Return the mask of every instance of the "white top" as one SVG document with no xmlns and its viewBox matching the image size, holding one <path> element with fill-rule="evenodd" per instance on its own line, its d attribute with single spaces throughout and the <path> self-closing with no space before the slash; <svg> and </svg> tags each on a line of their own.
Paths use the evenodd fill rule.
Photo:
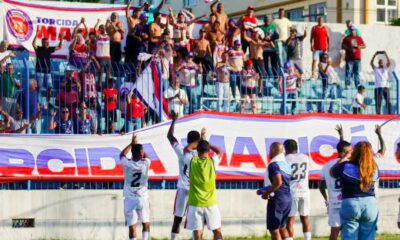
<svg viewBox="0 0 400 240">
<path fill-rule="evenodd" d="M 362 94 L 358 93 L 357 93 L 355 98 L 354 99 L 352 106 L 352 107 L 357 108 L 361 108 L 362 106 L 360 105 L 364 103 L 364 96 Z M 360 103 L 359 105 L 357 102 L 357 101 Z"/>
<path fill-rule="evenodd" d="M 3 52 L 0 52 L 0 61 L 4 59 L 6 57 L 11 54 L 11 51 L 7 50 Z M 8 58 L 2 65 L 1 67 L 5 67 L 8 63 L 11 63 L 11 58 Z"/>
<path fill-rule="evenodd" d="M 124 184 L 123 195 L 125 198 L 148 197 L 148 171 L 151 163 L 150 159 L 146 158 L 139 161 L 134 161 L 129 159 L 125 157 L 121 157 L 121 162 L 123 166 L 124 172 Z"/>
<path fill-rule="evenodd" d="M 189 172 L 190 162 L 193 157 L 197 156 L 197 152 L 196 150 L 192 150 L 191 152 L 184 153 L 184 147 L 179 143 L 174 143 L 173 148 L 178 157 L 179 165 L 179 177 L 177 185 L 178 188 L 189 190 L 190 183 L 189 182 Z"/>
<path fill-rule="evenodd" d="M 389 76 L 389 69 L 386 67 L 382 67 L 384 68 L 374 68 L 375 82 L 375 88 L 388 88 L 390 87 Z"/>
<path fill-rule="evenodd" d="M 330 65 L 329 65 L 327 69 L 326 76 L 327 74 L 328 80 L 328 84 L 336 84 L 338 83 L 338 79 L 339 79 L 338 75 L 334 68 Z M 321 65 L 323 69 L 325 69 L 327 65 L 327 63 L 325 63 L 321 62 Z"/>
<path fill-rule="evenodd" d="M 299 153 L 295 154 L 290 154 L 286 155 L 286 160 L 290 165 L 291 163 L 292 172 L 292 176 L 290 184 L 291 191 L 293 196 L 296 197 L 305 197 L 309 196 L 309 166 L 310 162 L 309 157 L 303 154 Z"/>
<path fill-rule="evenodd" d="M 169 111 L 173 111 L 178 114 L 178 117 L 180 117 L 184 116 L 183 109 L 184 111 L 184 106 L 177 97 L 172 100 L 168 101 L 168 105 Z M 176 96 L 179 92 L 179 97 L 184 100 L 188 101 L 188 99 L 187 95 L 185 91 L 178 88 L 176 90 L 170 86 L 165 92 L 164 90 L 164 97 L 166 98 L 170 98 Z"/>
<path fill-rule="evenodd" d="M 328 191 L 329 207 L 332 208 L 340 208 L 341 206 L 342 195 L 341 190 L 341 184 L 340 179 L 333 178 L 330 174 L 330 172 L 331 168 L 341 159 L 337 158 L 339 159 L 332 160 L 324 165 L 322 169 L 321 180 L 323 180 L 326 182 L 326 186 Z"/>
<path fill-rule="evenodd" d="M 15 131 L 21 128 L 26 124 L 30 124 L 29 123 L 26 119 L 23 119 L 19 121 L 15 120 L 14 118 L 10 116 L 9 118 L 10 122 L 10 127 L 12 131 Z M 27 133 L 27 129 L 26 129 L 22 131 L 21 134 L 25 134 Z"/>
<path fill-rule="evenodd" d="M 278 42 L 279 41 L 285 41 L 288 39 L 289 35 L 289 30 L 292 26 L 292 24 L 289 19 L 288 19 L 285 17 L 281 19 L 278 18 L 273 21 L 273 22 L 276 26 L 276 29 L 279 34 Z"/>
<path fill-rule="evenodd" d="M 110 58 L 110 37 L 106 34 L 102 35 L 100 35 L 96 42 L 96 57 L 101 58 Z"/>
</svg>

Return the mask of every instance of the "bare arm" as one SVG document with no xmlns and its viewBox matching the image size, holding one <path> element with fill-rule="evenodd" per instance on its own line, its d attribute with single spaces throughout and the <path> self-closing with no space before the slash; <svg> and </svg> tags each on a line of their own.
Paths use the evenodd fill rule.
<svg viewBox="0 0 400 240">
<path fill-rule="evenodd" d="M 130 0 L 127 5 L 127 7 L 125 11 L 126 17 L 129 21 L 130 16 L 131 18 L 130 13 L 130 9 L 133 2 L 133 0 Z"/>
<path fill-rule="evenodd" d="M 210 145 L 210 149 L 214 152 L 220 157 L 222 157 L 222 151 L 217 147 L 213 145 Z"/>
<path fill-rule="evenodd" d="M 164 5 L 166 1 L 167 0 L 162 0 L 158 7 L 156 9 L 157 12 L 161 10 Z"/>
<path fill-rule="evenodd" d="M 276 174 L 272 179 L 271 188 L 270 188 L 262 195 L 263 199 L 268 199 L 270 194 L 274 192 L 280 188 L 282 186 L 283 182 L 281 174 Z"/>
<path fill-rule="evenodd" d="M 188 23 L 188 27 L 189 26 L 194 23 L 205 17 L 206 17 L 205 13 L 204 15 L 198 17 L 192 20 Z"/>
<path fill-rule="evenodd" d="M 378 153 L 383 157 L 385 155 L 386 151 L 386 147 L 385 142 L 382 136 L 381 131 L 381 127 L 380 125 L 376 125 L 375 133 L 376 133 L 379 139 L 380 149 L 379 148 Z"/>
<path fill-rule="evenodd" d="M 216 6 L 219 2 L 219 0 L 216 0 L 218 1 L 214 1 L 210 6 L 210 9 L 211 13 L 215 14 L 217 11 L 217 7 Z"/>
<path fill-rule="evenodd" d="M 325 180 L 321 180 L 319 183 L 319 190 L 325 201 L 326 202 L 328 201 L 328 197 L 326 191 L 326 182 Z"/>
<path fill-rule="evenodd" d="M 377 53 L 375 53 L 372 58 L 370 64 L 373 70 L 374 68 L 375 70 L 375 64 L 374 64 L 376 56 L 377 56 Z"/>
<path fill-rule="evenodd" d="M 127 156 L 131 150 L 132 146 L 133 145 L 137 143 L 137 136 L 133 134 L 132 138 L 131 143 L 124 148 L 121 152 L 120 154 L 120 158 L 124 157 L 128 157 Z"/>
<path fill-rule="evenodd" d="M 386 63 L 387 67 L 388 69 L 391 65 L 391 62 L 389 57 L 386 51 L 384 51 L 384 54 L 387 61 L 387 65 Z"/>
<path fill-rule="evenodd" d="M 97 19 L 97 21 L 94 27 L 95 35 L 97 36 L 98 35 L 97 32 L 98 31 L 101 20 L 99 19 Z"/>
<path fill-rule="evenodd" d="M 192 20 L 196 18 L 194 14 L 189 11 L 185 9 L 180 10 L 190 18 L 190 20 Z"/>
<path fill-rule="evenodd" d="M 62 33 L 60 36 L 60 41 L 58 46 L 56 47 L 55 48 L 56 51 L 62 49 L 63 45 L 64 36 Z"/>
<path fill-rule="evenodd" d="M 338 133 L 340 138 L 340 141 L 344 141 L 343 128 L 341 124 L 338 124 L 335 129 Z"/>
<path fill-rule="evenodd" d="M 35 51 L 37 48 L 37 44 L 36 43 L 39 32 L 39 25 L 36 30 L 36 33 L 33 40 L 32 45 Z"/>
<path fill-rule="evenodd" d="M 171 145 L 173 145 L 173 144 L 178 142 L 179 141 L 175 138 L 174 133 L 175 124 L 178 117 L 178 115 L 174 112 L 173 111 L 171 112 L 172 120 L 171 125 L 168 131 L 167 136 L 168 139 Z"/>
<path fill-rule="evenodd" d="M 73 31 L 72 38 L 76 38 L 79 27 L 80 29 L 81 24 L 83 24 L 85 20 L 82 16 L 80 23 L 76 25 L 76 26 Z"/>
</svg>

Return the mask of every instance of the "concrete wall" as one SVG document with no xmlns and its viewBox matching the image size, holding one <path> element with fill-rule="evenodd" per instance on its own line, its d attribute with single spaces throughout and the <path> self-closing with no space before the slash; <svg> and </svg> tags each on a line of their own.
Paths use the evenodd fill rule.
<svg viewBox="0 0 400 240">
<path fill-rule="evenodd" d="M 112 240 L 127 239 L 127 230 L 124 224 L 122 191 L 106 190 L 75 190 L 65 191 L 61 190 L 37 191 L 9 191 L 1 190 L 0 195 L 0 240 L 20 240 L 44 238 L 49 239 L 71 239 Z M 265 222 L 266 209 L 265 211 L 266 202 L 257 196 L 254 190 L 219 190 L 219 203 L 223 220 L 223 233 L 227 236 L 243 236 L 264 235 L 266 231 Z M 150 191 L 151 199 L 151 220 L 152 224 L 151 233 L 152 237 L 161 238 L 168 238 L 171 225 L 173 203 L 175 194 L 175 190 L 157 190 Z M 386 233 L 399 234 L 396 224 L 398 209 L 399 205 L 397 199 L 400 193 L 398 189 L 379 190 L 380 217 L 379 222 L 379 233 Z M 326 209 L 321 196 L 317 190 L 313 190 L 311 196 L 311 219 L 314 236 L 325 236 L 329 234 L 329 228 L 327 224 Z M 35 218 L 36 224 L 35 228 L 17 229 L 11 227 L 11 218 Z M 190 233 L 184 229 L 181 238 L 190 238 Z M 300 225 L 296 224 L 296 234 L 301 233 Z"/>
</svg>

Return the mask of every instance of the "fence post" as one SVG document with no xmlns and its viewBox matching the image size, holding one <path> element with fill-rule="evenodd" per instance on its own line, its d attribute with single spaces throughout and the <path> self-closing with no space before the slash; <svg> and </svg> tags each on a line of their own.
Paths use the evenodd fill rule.
<svg viewBox="0 0 400 240">
<path fill-rule="evenodd" d="M 163 102 L 164 104 L 163 99 L 163 82 L 162 73 L 159 77 L 159 100 L 160 98 L 159 105 L 159 113 L 160 123 L 163 122 Z M 156 65 L 157 69 L 158 70 L 160 66 L 158 64 Z M 160 71 L 158 71 L 156 72 L 158 73 Z"/>
<path fill-rule="evenodd" d="M 395 71 L 392 72 L 394 77 L 396 81 L 396 85 L 397 89 L 396 94 L 396 104 L 397 114 L 400 114 L 400 80 Z"/>
<path fill-rule="evenodd" d="M 23 63 L 24 63 L 26 79 L 26 86 L 25 84 L 26 89 L 25 90 L 27 95 L 25 99 L 26 112 L 28 121 L 29 121 L 30 117 L 29 99 L 30 91 L 29 92 L 30 81 L 30 77 L 29 62 L 28 58 L 30 57 L 26 58 L 27 57 L 23 58 Z M 22 93 L 23 94 L 25 94 L 24 90 Z"/>
<path fill-rule="evenodd" d="M 286 86 L 286 77 L 284 71 L 282 67 L 280 67 L 279 70 L 279 74 L 282 78 L 282 82 L 283 86 L 282 85 L 283 90 L 282 99 L 282 104 L 281 106 L 282 114 L 285 115 L 287 114 L 287 106 L 286 99 L 287 101 Z"/>
</svg>

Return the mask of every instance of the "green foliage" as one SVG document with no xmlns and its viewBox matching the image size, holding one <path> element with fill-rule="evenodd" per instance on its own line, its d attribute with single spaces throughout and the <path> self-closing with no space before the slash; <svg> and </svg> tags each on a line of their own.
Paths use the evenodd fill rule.
<svg viewBox="0 0 400 240">
<path fill-rule="evenodd" d="M 390 25 L 395 26 L 400 26 L 400 18 L 394 18 L 390 20 Z"/>
</svg>

